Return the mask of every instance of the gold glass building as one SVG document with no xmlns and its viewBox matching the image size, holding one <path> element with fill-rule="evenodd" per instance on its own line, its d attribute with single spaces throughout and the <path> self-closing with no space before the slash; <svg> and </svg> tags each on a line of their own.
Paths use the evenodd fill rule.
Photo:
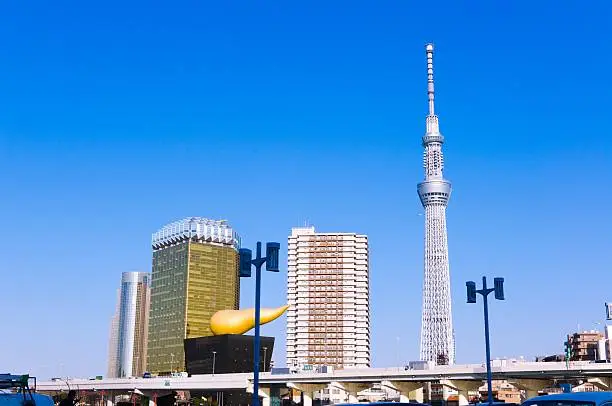
<svg viewBox="0 0 612 406">
<path fill-rule="evenodd" d="M 226 221 L 217 221 L 196 217 L 189 218 L 166 225 L 152 236 L 153 255 L 147 362 L 148 372 L 164 374 L 175 371 L 185 371 L 183 339 L 212 335 L 210 328 L 210 320 L 214 312 L 239 308 L 239 254 L 240 239 Z"/>
</svg>

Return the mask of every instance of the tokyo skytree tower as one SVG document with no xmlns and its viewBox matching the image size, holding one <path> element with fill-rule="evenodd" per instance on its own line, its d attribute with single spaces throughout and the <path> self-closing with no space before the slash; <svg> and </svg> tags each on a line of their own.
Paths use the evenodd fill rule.
<svg viewBox="0 0 612 406">
<path fill-rule="evenodd" d="M 420 359 L 424 361 L 432 361 L 439 365 L 444 364 L 454 364 L 455 359 L 454 348 L 454 339 L 451 308 L 451 300 L 446 217 L 446 209 L 451 191 L 451 183 L 443 178 L 443 162 L 442 145 L 445 140 L 439 130 L 438 118 L 435 114 L 434 105 L 433 52 L 433 45 L 429 43 L 426 47 L 427 63 L 429 113 L 426 119 L 426 132 L 423 137 L 425 180 L 417 185 L 418 194 L 425 211 L 425 235 L 423 301 L 420 346 Z"/>
</svg>

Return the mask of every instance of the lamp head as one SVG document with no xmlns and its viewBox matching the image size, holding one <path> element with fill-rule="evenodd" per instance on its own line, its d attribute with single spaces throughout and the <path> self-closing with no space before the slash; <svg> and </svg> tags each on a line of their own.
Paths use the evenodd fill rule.
<svg viewBox="0 0 612 406">
<path fill-rule="evenodd" d="M 274 242 L 268 242 L 266 245 L 266 270 L 273 272 L 279 272 L 279 259 L 280 243 Z"/>
<path fill-rule="evenodd" d="M 494 278 L 494 290 L 495 298 L 499 300 L 504 300 L 504 291 L 503 287 L 504 279 L 505 278 L 498 277 Z"/>
<path fill-rule="evenodd" d="M 466 282 L 467 294 L 467 303 L 476 303 L 476 286 L 475 282 L 471 281 L 467 281 L 469 282 Z"/>
<path fill-rule="evenodd" d="M 242 248 L 239 251 L 239 273 L 240 277 L 250 277 L 251 275 L 252 256 L 252 252 L 250 249 Z"/>
</svg>

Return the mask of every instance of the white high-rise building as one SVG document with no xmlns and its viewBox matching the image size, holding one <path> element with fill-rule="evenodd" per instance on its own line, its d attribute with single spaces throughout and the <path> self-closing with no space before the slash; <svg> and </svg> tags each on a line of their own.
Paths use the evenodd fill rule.
<svg viewBox="0 0 612 406">
<path fill-rule="evenodd" d="M 287 315 L 287 367 L 299 369 L 310 366 L 330 366 L 337 369 L 346 368 L 364 368 L 370 366 L 369 270 L 368 243 L 367 236 L 353 233 L 316 233 L 314 227 L 293 228 L 288 240 L 288 302 L 290 306 Z"/>
</svg>

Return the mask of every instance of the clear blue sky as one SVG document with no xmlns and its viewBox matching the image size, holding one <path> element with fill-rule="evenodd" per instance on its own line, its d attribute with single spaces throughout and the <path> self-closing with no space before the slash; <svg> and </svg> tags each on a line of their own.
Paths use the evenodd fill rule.
<svg viewBox="0 0 612 406">
<path fill-rule="evenodd" d="M 422 137 L 426 112 L 425 42 L 435 41 L 437 108 L 445 138 L 446 174 L 455 186 L 448 211 L 450 257 L 458 362 L 482 362 L 483 353 L 481 306 L 465 304 L 465 281 L 486 275 L 507 277 L 507 301 L 492 304 L 492 355 L 532 357 L 561 351 L 563 335 L 578 328 L 593 328 L 604 319 L 604 302 L 612 299 L 611 201 L 612 195 L 610 116 L 612 35 L 607 27 L 612 15 L 610 2 L 475 2 L 458 6 L 456 2 L 362 1 L 258 2 L 154 1 L 106 2 L 11 0 L 0 5 L 0 186 L 2 307 L 14 306 L 15 314 L 4 315 L 0 343 L 0 371 L 31 372 L 42 377 L 105 374 L 109 323 L 122 270 L 151 270 L 150 234 L 166 223 L 191 215 L 228 219 L 250 247 L 259 239 L 281 241 L 285 252 L 289 228 L 309 222 L 322 231 L 362 232 L 370 236 L 372 345 L 374 367 L 417 359 L 421 302 L 423 217 L 415 186 L 422 178 Z M 265 274 L 263 306 L 276 306 L 285 302 L 285 274 Z M 275 360 L 284 365 L 284 320 L 264 327 L 263 333 L 278 336 Z M 253 281 L 247 280 L 242 289 L 242 306 L 252 306 Z"/>
</svg>

